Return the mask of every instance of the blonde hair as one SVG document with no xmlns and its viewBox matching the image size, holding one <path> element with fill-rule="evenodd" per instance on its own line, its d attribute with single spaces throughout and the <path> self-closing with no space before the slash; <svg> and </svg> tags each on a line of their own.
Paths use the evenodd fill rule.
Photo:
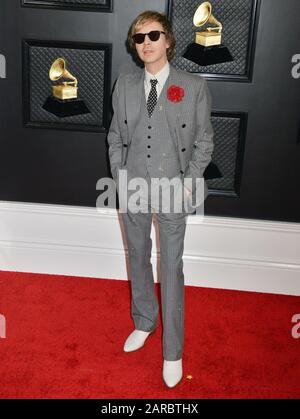
<svg viewBox="0 0 300 419">
<path fill-rule="evenodd" d="M 165 14 L 155 11 L 147 10 L 138 15 L 132 23 L 129 30 L 127 40 L 129 46 L 133 53 L 138 57 L 137 54 L 134 41 L 133 41 L 132 37 L 136 32 L 137 28 L 141 26 L 147 22 L 157 22 L 161 24 L 165 33 L 166 38 L 170 45 L 167 49 L 167 58 L 169 61 L 174 57 L 175 53 L 175 49 L 176 41 L 172 28 L 171 24 Z"/>
</svg>

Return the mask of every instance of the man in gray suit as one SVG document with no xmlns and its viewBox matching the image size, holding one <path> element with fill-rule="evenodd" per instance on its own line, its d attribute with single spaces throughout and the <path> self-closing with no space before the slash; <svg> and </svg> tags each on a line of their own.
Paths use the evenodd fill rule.
<svg viewBox="0 0 300 419">
<path fill-rule="evenodd" d="M 128 35 L 128 43 L 139 60 L 144 63 L 144 68 L 129 74 L 121 74 L 117 79 L 113 94 L 113 104 L 114 112 L 108 136 L 109 154 L 112 175 L 116 182 L 120 201 L 131 201 L 123 187 L 119 187 L 120 176 L 126 172 L 129 181 L 142 177 L 149 186 L 154 179 L 176 179 L 183 183 L 190 177 L 193 183 L 183 185 L 184 201 L 188 196 L 189 206 L 181 211 L 166 211 L 157 201 L 157 192 L 153 201 L 152 188 L 139 193 L 140 202 L 144 203 L 144 211 L 138 212 L 129 209 L 121 214 L 126 235 L 131 273 L 132 306 L 130 311 L 136 328 L 128 337 L 124 346 L 124 352 L 137 350 L 143 346 L 148 336 L 156 330 L 159 308 L 155 293 L 151 257 L 152 241 L 150 237 L 153 211 L 156 215 L 159 228 L 160 254 L 160 274 L 163 328 L 163 379 L 168 387 L 173 387 L 182 379 L 182 359 L 184 339 L 184 293 L 183 254 L 187 212 L 191 210 L 199 179 L 203 181 L 205 199 L 208 193 L 206 183 L 203 178 L 204 171 L 210 161 L 214 146 L 213 141 L 214 135 L 210 120 L 211 106 L 211 96 L 204 78 L 174 68 L 169 62 L 174 55 L 175 41 L 171 26 L 165 15 L 154 11 L 147 11 L 140 14 L 131 25 Z M 159 193 L 165 189 L 162 185 Z"/>
</svg>

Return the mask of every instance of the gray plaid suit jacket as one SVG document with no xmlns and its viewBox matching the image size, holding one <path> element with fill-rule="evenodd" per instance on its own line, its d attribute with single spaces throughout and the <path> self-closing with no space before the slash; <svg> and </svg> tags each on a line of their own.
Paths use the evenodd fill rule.
<svg viewBox="0 0 300 419">
<path fill-rule="evenodd" d="M 210 162 L 214 146 L 213 138 L 214 134 L 210 119 L 211 113 L 211 96 L 205 79 L 201 76 L 185 72 L 170 65 L 169 81 L 171 85 L 179 86 L 184 89 L 184 96 L 180 102 L 166 101 L 165 111 L 171 136 L 178 150 L 181 169 L 184 178 L 192 178 L 192 192 L 195 192 L 196 183 L 195 179 L 202 177 L 205 169 Z M 113 93 L 112 100 L 114 113 L 112 119 L 107 139 L 109 147 L 109 156 L 112 174 L 115 181 L 117 180 L 118 171 L 126 164 L 127 154 L 139 115 L 142 95 L 144 91 L 144 69 L 139 69 L 134 73 L 121 74 L 117 79 Z M 206 182 L 204 179 L 205 193 L 205 199 L 208 193 Z"/>
</svg>

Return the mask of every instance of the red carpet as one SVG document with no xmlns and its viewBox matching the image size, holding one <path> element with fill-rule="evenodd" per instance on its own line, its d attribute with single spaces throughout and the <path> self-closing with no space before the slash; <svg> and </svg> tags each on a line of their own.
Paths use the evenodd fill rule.
<svg viewBox="0 0 300 419">
<path fill-rule="evenodd" d="M 133 328 L 133 323 L 130 317 L 130 282 L 123 281 L 31 274 L 0 272 L 0 313 L 6 317 L 6 339 L 0 339 L 1 375 L 0 398 L 264 398 L 300 398 L 300 340 L 291 337 L 291 317 L 300 311 L 300 298 L 285 296 L 190 287 L 185 286 L 185 344 L 183 360 L 184 379 L 174 388 L 170 390 L 162 381 L 161 316 L 156 333 L 150 337 L 143 348 L 136 352 L 126 353 L 122 351 L 124 341 Z"/>
</svg>

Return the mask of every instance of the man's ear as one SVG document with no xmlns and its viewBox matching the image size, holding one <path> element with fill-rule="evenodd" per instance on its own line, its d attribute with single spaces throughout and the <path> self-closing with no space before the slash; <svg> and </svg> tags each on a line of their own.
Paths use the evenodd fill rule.
<svg viewBox="0 0 300 419">
<path fill-rule="evenodd" d="M 171 45 L 171 41 L 167 38 L 169 37 L 166 37 L 166 49 L 169 49 Z"/>
</svg>

